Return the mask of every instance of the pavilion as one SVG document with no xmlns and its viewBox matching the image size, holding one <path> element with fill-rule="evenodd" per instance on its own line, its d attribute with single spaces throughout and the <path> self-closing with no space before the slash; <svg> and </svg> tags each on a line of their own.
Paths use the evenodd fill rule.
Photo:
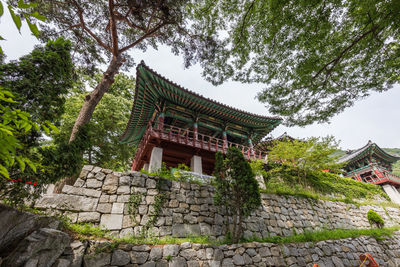
<svg viewBox="0 0 400 267">
<path fill-rule="evenodd" d="M 256 158 L 262 159 L 265 155 L 264 151 L 255 149 L 254 146 L 277 126 L 281 123 L 282 119 L 278 117 L 271 117 L 258 115 L 236 109 L 190 91 L 170 81 L 145 65 L 143 60 L 137 67 L 135 95 L 131 115 L 125 131 L 120 140 L 124 143 L 135 143 L 139 145 L 132 163 L 132 170 L 139 170 L 143 169 L 153 171 L 160 169 L 163 161 L 169 167 L 176 167 L 182 163 L 190 166 L 193 172 L 209 174 L 213 173 L 216 151 L 225 153 L 229 147 L 234 146 L 238 147 L 247 159 Z"/>
<path fill-rule="evenodd" d="M 384 190 L 394 202 L 400 204 L 400 194 L 398 190 L 400 186 L 400 177 L 392 173 L 392 164 L 399 160 L 400 160 L 400 157 L 392 155 L 386 152 L 370 140 L 364 147 L 354 150 L 350 150 L 337 161 L 340 163 L 345 163 L 344 170 L 345 171 L 344 176 L 355 180 L 382 186 Z"/>
</svg>

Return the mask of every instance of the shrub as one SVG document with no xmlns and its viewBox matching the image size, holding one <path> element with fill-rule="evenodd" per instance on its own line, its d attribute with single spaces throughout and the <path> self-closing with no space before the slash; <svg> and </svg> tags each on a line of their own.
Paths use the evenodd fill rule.
<svg viewBox="0 0 400 267">
<path fill-rule="evenodd" d="M 214 203 L 217 205 L 225 206 L 232 217 L 233 226 L 232 233 L 232 240 L 235 244 L 241 239 L 243 230 L 242 225 L 243 219 L 249 216 L 251 212 L 257 209 L 262 204 L 257 181 L 249 163 L 244 157 L 241 151 L 237 147 L 232 147 L 228 149 L 225 160 L 221 153 L 216 153 L 216 160 L 214 173 L 216 177 L 215 181 L 216 189 L 214 197 Z"/>
<path fill-rule="evenodd" d="M 369 210 L 367 214 L 367 217 L 370 224 L 376 224 L 378 228 L 382 228 L 384 224 L 384 221 L 378 213 L 372 210 Z"/>
</svg>

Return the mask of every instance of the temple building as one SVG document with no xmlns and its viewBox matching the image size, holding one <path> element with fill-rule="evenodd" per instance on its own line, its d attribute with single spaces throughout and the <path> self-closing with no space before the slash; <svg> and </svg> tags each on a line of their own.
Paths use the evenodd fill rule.
<svg viewBox="0 0 400 267">
<path fill-rule="evenodd" d="M 283 134 L 275 138 L 269 137 L 267 138 L 263 141 L 258 143 L 255 147 L 258 150 L 266 152 L 270 151 L 275 141 L 293 141 L 297 139 L 287 134 L 287 132 L 284 132 Z"/>
<path fill-rule="evenodd" d="M 400 177 L 392 173 L 392 164 L 399 160 L 400 160 L 400 157 L 392 155 L 387 153 L 376 144 L 370 141 L 365 146 L 359 149 L 349 151 L 337 161 L 340 163 L 345 163 L 344 170 L 345 171 L 344 176 L 355 180 L 382 186 L 384 190 L 394 202 L 400 204 L 400 194 L 398 190 L 400 186 Z"/>
<path fill-rule="evenodd" d="M 191 167 L 192 171 L 201 174 L 211 174 L 214 168 L 215 154 L 218 150 L 224 154 L 230 146 L 237 146 L 248 159 L 265 157 L 265 152 L 255 149 L 255 145 L 281 122 L 282 118 L 257 115 L 236 109 L 204 97 L 188 90 L 170 81 L 154 71 L 141 62 L 137 68 L 135 93 L 133 106 L 130 118 L 125 131 L 121 138 L 121 142 L 139 144 L 132 165 L 132 170 L 139 170 L 143 169 L 153 171 L 160 169 L 163 161 L 169 167 L 176 167 L 182 163 Z"/>
</svg>

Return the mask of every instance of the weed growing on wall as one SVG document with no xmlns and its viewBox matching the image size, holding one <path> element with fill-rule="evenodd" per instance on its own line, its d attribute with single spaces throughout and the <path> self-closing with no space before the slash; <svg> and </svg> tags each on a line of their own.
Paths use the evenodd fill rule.
<svg viewBox="0 0 400 267">
<path fill-rule="evenodd" d="M 149 231 L 156 223 L 157 222 L 165 202 L 167 199 L 167 195 L 165 191 L 162 188 L 166 180 L 162 179 L 157 179 L 156 182 L 156 188 L 158 192 L 154 197 L 153 209 L 150 212 L 149 219 L 143 227 L 141 233 L 141 237 L 147 236 L 149 235 Z"/>
<path fill-rule="evenodd" d="M 367 213 L 367 218 L 372 227 L 373 223 L 374 224 L 379 228 L 382 228 L 384 225 L 384 221 L 378 213 L 372 210 L 369 210 Z"/>
<path fill-rule="evenodd" d="M 129 197 L 128 208 L 128 212 L 133 223 L 134 222 L 135 224 L 139 223 L 136 221 L 136 217 L 138 213 L 138 209 L 144 195 L 143 193 L 134 193 Z"/>
</svg>

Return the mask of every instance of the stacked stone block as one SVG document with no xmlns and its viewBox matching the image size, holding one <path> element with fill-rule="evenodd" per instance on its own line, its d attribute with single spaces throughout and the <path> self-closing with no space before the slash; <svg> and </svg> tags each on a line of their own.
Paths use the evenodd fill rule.
<svg viewBox="0 0 400 267">
<path fill-rule="evenodd" d="M 137 172 L 129 172 L 119 173 L 93 166 L 85 166 L 82 171 L 74 186 L 64 186 L 61 194 L 44 195 L 36 204 L 37 208 L 53 210 L 65 214 L 74 222 L 88 222 L 103 226 L 116 235 L 124 236 L 140 233 L 143 227 L 148 221 L 154 208 L 154 199 L 158 193 L 157 182 L 160 178 L 147 175 Z M 358 206 L 341 202 L 325 201 L 317 201 L 289 196 L 281 196 L 269 194 L 262 194 L 262 204 L 244 223 L 244 233 L 245 237 L 287 236 L 306 231 L 313 231 L 321 229 L 352 228 L 369 228 L 370 226 L 366 217 L 367 211 L 371 209 L 379 213 L 385 221 L 385 226 L 399 225 L 400 219 L 399 209 L 365 205 Z M 223 239 L 226 232 L 224 208 L 213 205 L 214 188 L 212 186 L 165 180 L 162 184 L 162 189 L 166 194 L 166 198 L 158 220 L 150 230 L 153 235 L 161 237 L 173 235 L 179 237 L 185 237 L 189 235 L 207 235 L 212 238 Z M 141 199 L 134 219 L 129 212 L 129 199 L 132 194 L 140 194 Z"/>
<path fill-rule="evenodd" d="M 359 258 L 360 254 L 371 253 L 380 266 L 387 266 L 394 267 L 400 265 L 400 247 L 399 234 L 390 239 L 378 242 L 372 237 L 363 237 L 352 239 L 331 240 L 314 243 L 309 242 L 285 244 L 280 245 L 269 243 L 259 243 L 255 242 L 240 244 L 214 246 L 192 243 L 188 243 L 152 246 L 146 245 L 135 246 L 128 244 L 122 244 L 112 252 L 93 253 L 99 248 L 104 247 L 104 243 L 92 242 L 84 258 L 84 266 L 126 266 L 167 267 L 198 267 L 203 266 L 214 267 L 249 266 L 273 266 L 278 267 L 311 266 L 318 263 L 320 267 L 336 266 L 340 267 L 360 266 L 361 262 Z"/>
</svg>

